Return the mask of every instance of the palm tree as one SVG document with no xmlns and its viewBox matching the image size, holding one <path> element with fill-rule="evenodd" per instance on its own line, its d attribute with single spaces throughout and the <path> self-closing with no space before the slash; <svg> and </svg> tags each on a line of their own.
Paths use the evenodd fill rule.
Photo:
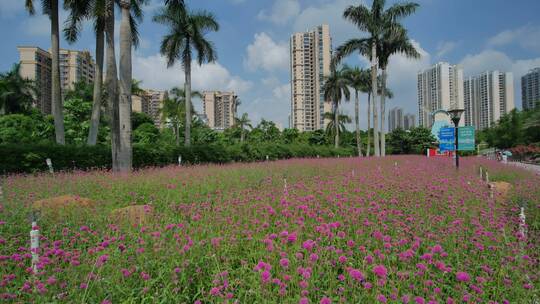
<svg viewBox="0 0 540 304">
<path fill-rule="evenodd" d="M 400 26 L 398 26 L 393 29 L 388 30 L 383 36 L 378 52 L 379 56 L 378 58 L 382 73 L 381 88 L 381 101 L 380 105 L 381 117 L 381 157 L 386 155 L 385 124 L 386 113 L 385 106 L 387 70 L 389 59 L 393 54 L 400 53 L 409 58 L 413 58 L 417 59 L 421 56 L 409 39 L 406 30 Z"/>
<path fill-rule="evenodd" d="M 370 131 L 371 125 L 371 113 L 376 110 L 373 108 L 373 104 L 371 102 L 371 95 L 373 90 L 371 89 L 371 85 L 372 85 L 371 81 L 368 81 L 367 86 L 368 101 L 367 122 L 367 150 L 366 155 L 369 156 L 371 152 L 371 135 Z M 382 77 L 378 75 L 377 80 L 378 87 L 377 90 L 377 96 L 381 96 L 382 92 Z M 390 89 L 386 88 L 385 93 L 385 97 L 390 99 L 393 98 L 393 93 Z"/>
<path fill-rule="evenodd" d="M 175 134 L 176 144 L 178 147 L 180 144 L 180 140 L 179 129 L 181 124 L 185 124 L 185 118 L 189 116 L 185 114 L 186 109 L 185 96 L 185 91 L 180 88 L 176 87 L 172 89 L 171 88 L 169 98 L 164 100 L 163 108 L 160 110 L 163 120 L 168 122 L 172 125 L 173 129 L 173 133 Z M 191 92 L 194 97 L 202 98 L 202 94 L 197 91 Z M 192 110 L 194 106 L 191 106 L 190 109 L 192 111 L 189 117 L 193 117 L 194 111 Z"/>
<path fill-rule="evenodd" d="M 329 121 L 325 131 L 328 136 L 335 136 L 336 129 L 336 125 L 340 133 L 342 133 L 347 130 L 346 129 L 346 124 L 352 122 L 351 118 L 348 115 L 340 113 L 338 115 L 338 121 L 337 126 L 335 123 L 336 117 L 335 113 L 327 112 L 325 112 L 323 116 Z"/>
<path fill-rule="evenodd" d="M 131 94 L 133 95 L 140 96 L 145 93 L 145 90 L 141 87 L 142 81 L 134 79 L 132 79 L 132 85 Z"/>
<path fill-rule="evenodd" d="M 383 38 L 384 33 L 389 30 L 399 26 L 398 20 L 413 13 L 419 5 L 411 2 L 393 4 L 388 10 L 384 10 L 386 0 L 374 0 L 370 9 L 362 4 L 358 6 L 349 6 L 345 11 L 343 17 L 357 26 L 360 31 L 370 33 L 370 38 L 352 39 L 348 41 L 337 50 L 335 57 L 337 63 L 345 57 L 357 51 L 364 55 L 367 46 L 371 49 L 369 58 L 371 61 L 371 74 L 373 106 L 376 110 L 377 82 L 378 63 L 377 60 L 377 49 Z M 374 138 L 376 143 L 375 148 L 375 155 L 380 157 L 378 122 L 378 115 L 377 111 L 373 111 Z"/>
<path fill-rule="evenodd" d="M 251 124 L 251 120 L 248 118 L 248 114 L 247 113 L 243 113 L 243 115 L 239 118 L 235 117 L 235 125 L 240 128 L 241 134 L 241 143 L 243 143 L 245 138 L 245 133 L 246 127 L 249 128 L 253 128 Z"/>
<path fill-rule="evenodd" d="M 0 115 L 16 113 L 24 113 L 29 111 L 36 93 L 36 89 L 33 81 L 20 77 L 20 64 L 14 64 L 11 70 L 5 73 L 0 73 Z"/>
<path fill-rule="evenodd" d="M 91 146 L 96 144 L 101 113 L 102 95 L 103 73 L 104 42 L 105 12 L 105 0 L 64 0 L 64 8 L 70 12 L 64 28 L 64 35 L 66 40 L 70 43 L 76 42 L 80 34 L 81 27 L 83 19 L 93 19 L 95 36 L 95 50 L 96 60 L 94 76 L 93 97 L 92 112 L 90 120 L 89 132 L 87 140 L 87 144 Z"/>
<path fill-rule="evenodd" d="M 344 71 L 333 68 L 329 77 L 327 77 L 325 82 L 323 86 L 325 100 L 329 100 L 332 102 L 333 106 L 335 133 L 335 147 L 338 148 L 339 146 L 339 104 L 344 97 L 347 102 L 350 98 L 350 92 L 348 86 L 348 82 Z"/>
<path fill-rule="evenodd" d="M 189 11 L 181 1 L 177 0 L 169 0 L 169 5 L 161 9 L 153 19 L 156 22 L 165 25 L 169 27 L 169 33 L 163 37 L 160 49 L 161 54 L 167 57 L 167 66 L 171 67 L 178 61 L 180 61 L 185 73 L 186 121 L 185 128 L 185 146 L 190 146 L 191 140 L 190 130 L 191 124 L 191 111 L 190 107 L 191 103 L 191 63 L 193 56 L 193 51 L 197 52 L 197 59 L 199 66 L 206 62 L 212 62 L 216 60 L 216 52 L 213 44 L 206 39 L 205 35 L 210 31 L 219 31 L 219 25 L 212 14 L 204 11 L 195 12 Z"/>
<path fill-rule="evenodd" d="M 60 71 L 59 60 L 59 28 L 58 5 L 59 0 L 41 0 L 43 10 L 43 14 L 48 15 L 50 20 L 51 28 L 51 41 L 52 63 L 52 70 L 51 74 L 52 80 L 51 92 L 52 108 L 52 113 L 54 118 L 55 134 L 56 142 L 61 145 L 65 145 L 64 121 L 63 116 L 63 109 L 61 93 Z M 34 0 L 25 0 L 26 11 L 27 10 L 31 16 L 35 13 L 34 6 Z"/>
<path fill-rule="evenodd" d="M 370 74 L 369 70 L 365 70 L 357 67 L 352 68 L 345 65 L 344 70 L 345 74 L 350 86 L 354 89 L 355 93 L 355 117 L 356 139 L 358 154 L 358 156 L 362 157 L 361 143 L 359 123 L 359 92 L 368 92 L 369 84 L 369 80 Z"/>
</svg>

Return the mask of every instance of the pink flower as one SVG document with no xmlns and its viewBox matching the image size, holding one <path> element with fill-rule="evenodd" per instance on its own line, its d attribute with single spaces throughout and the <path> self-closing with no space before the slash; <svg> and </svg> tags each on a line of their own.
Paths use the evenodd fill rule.
<svg viewBox="0 0 540 304">
<path fill-rule="evenodd" d="M 212 296 L 216 296 L 219 295 L 220 291 L 221 290 L 217 287 L 212 287 L 210 291 L 210 293 Z"/>
<path fill-rule="evenodd" d="M 150 275 L 144 272 L 141 272 L 140 275 L 141 278 L 145 281 L 149 280 L 150 279 Z"/>
<path fill-rule="evenodd" d="M 267 270 L 266 270 L 261 273 L 261 278 L 264 283 L 268 283 L 270 281 L 271 275 L 269 271 Z"/>
<path fill-rule="evenodd" d="M 343 256 L 340 256 L 338 259 L 340 263 L 346 263 L 347 261 L 347 257 Z"/>
<path fill-rule="evenodd" d="M 415 303 L 418 304 L 425 304 L 425 302 L 424 298 L 420 297 L 415 297 Z"/>
<path fill-rule="evenodd" d="M 382 265 L 378 265 L 373 268 L 373 272 L 380 278 L 386 278 L 387 274 L 387 269 Z"/>
<path fill-rule="evenodd" d="M 299 304 L 309 304 L 309 299 L 305 297 L 304 297 L 299 300 Z"/>
<path fill-rule="evenodd" d="M 469 282 L 470 280 L 470 275 L 468 273 L 464 272 L 457 272 L 456 277 L 457 280 L 461 282 Z"/>
<path fill-rule="evenodd" d="M 330 298 L 324 297 L 320 300 L 320 304 L 331 304 L 332 302 Z"/>
<path fill-rule="evenodd" d="M 286 258 L 282 258 L 280 261 L 280 265 L 285 268 L 287 268 L 289 265 L 289 260 Z"/>
<path fill-rule="evenodd" d="M 377 300 L 381 303 L 387 303 L 387 299 L 384 295 L 380 294 L 377 296 Z"/>
<path fill-rule="evenodd" d="M 360 270 L 355 269 L 351 269 L 349 272 L 349 274 L 353 279 L 358 281 L 362 281 L 364 280 L 364 276 Z"/>
</svg>

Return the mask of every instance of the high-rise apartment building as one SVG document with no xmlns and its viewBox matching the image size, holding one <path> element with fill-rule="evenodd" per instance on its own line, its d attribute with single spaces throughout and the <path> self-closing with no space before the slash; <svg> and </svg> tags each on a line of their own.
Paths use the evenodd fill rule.
<svg viewBox="0 0 540 304">
<path fill-rule="evenodd" d="M 296 33 L 291 36 L 290 43 L 291 93 L 291 112 L 290 123 L 292 128 L 296 128 L 300 131 L 309 131 L 323 129 L 328 122 L 324 120 L 324 113 L 333 110 L 330 102 L 325 101 L 323 87 L 325 77 L 330 76 L 331 51 L 331 39 L 328 25 L 321 25 L 310 31 Z"/>
<path fill-rule="evenodd" d="M 150 115 L 149 112 L 149 102 L 150 96 L 147 94 L 142 94 L 138 95 L 132 95 L 132 111 L 135 112 L 142 113 Z"/>
<path fill-rule="evenodd" d="M 152 117 L 153 120 L 156 127 L 161 128 L 164 126 L 164 122 L 161 120 L 162 116 L 161 109 L 163 108 L 164 100 L 168 98 L 168 91 L 150 90 L 146 90 L 147 108 L 147 114 Z"/>
<path fill-rule="evenodd" d="M 234 123 L 234 118 L 236 117 L 237 103 L 237 97 L 234 92 L 206 91 L 203 94 L 203 112 L 206 116 L 206 120 L 209 127 L 218 130 L 223 130 L 232 127 Z"/>
<path fill-rule="evenodd" d="M 525 75 L 521 77 L 522 97 L 522 105 L 524 110 L 531 109 L 535 108 L 540 101 L 540 67 L 531 70 Z"/>
<path fill-rule="evenodd" d="M 28 46 L 19 46 L 18 48 L 20 59 L 20 74 L 22 78 L 33 80 L 36 86 L 37 96 L 35 96 L 35 101 L 34 106 L 45 114 L 51 114 L 52 107 L 51 104 L 51 79 L 52 61 L 50 53 L 38 47 Z"/>
<path fill-rule="evenodd" d="M 399 107 L 395 107 L 391 109 L 390 108 L 388 115 L 389 115 L 388 120 L 388 131 L 391 132 L 394 130 L 399 128 L 404 129 L 404 122 L 403 109 Z"/>
<path fill-rule="evenodd" d="M 435 111 L 440 110 L 447 110 L 464 107 L 463 76 L 463 70 L 460 66 L 452 65 L 446 62 L 442 62 L 418 73 L 418 105 L 419 125 L 430 128 L 433 124 L 433 118 L 431 114 Z M 464 120 L 462 119 L 459 124 L 464 126 Z"/>
<path fill-rule="evenodd" d="M 51 104 L 52 99 L 51 95 L 52 85 L 52 56 L 50 52 L 34 46 L 18 46 L 21 67 L 20 70 L 21 77 L 35 81 L 38 94 L 36 97 L 35 106 L 42 112 L 46 114 L 50 114 L 52 109 Z M 62 96 L 68 90 L 73 89 L 75 83 L 80 81 L 89 83 L 93 83 L 94 79 L 94 72 L 95 64 L 89 51 L 83 51 L 60 49 L 59 54 L 60 75 Z"/>
<path fill-rule="evenodd" d="M 512 73 L 504 73 L 497 71 L 487 71 L 479 75 L 466 78 L 464 82 L 464 110 L 465 108 L 464 119 L 465 125 L 474 126 L 477 130 L 481 130 L 490 127 L 496 123 L 504 114 L 508 113 L 515 108 L 514 99 L 514 90 L 513 77 Z"/>
<path fill-rule="evenodd" d="M 413 114 L 406 114 L 404 117 L 404 127 L 403 125 L 404 130 L 408 130 L 412 129 L 416 127 L 416 116 Z"/>
<path fill-rule="evenodd" d="M 86 50 L 80 51 L 76 50 L 60 49 L 59 54 L 59 59 L 62 91 L 63 95 L 67 91 L 73 88 L 76 82 L 94 83 L 95 64 L 90 52 Z"/>
</svg>

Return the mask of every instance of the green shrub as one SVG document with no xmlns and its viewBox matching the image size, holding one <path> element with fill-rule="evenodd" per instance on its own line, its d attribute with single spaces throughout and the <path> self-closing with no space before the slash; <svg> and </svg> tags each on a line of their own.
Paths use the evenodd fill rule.
<svg viewBox="0 0 540 304">
<path fill-rule="evenodd" d="M 246 143 L 230 145 L 211 144 L 205 145 L 195 145 L 189 148 L 135 143 L 133 147 L 133 168 L 141 168 L 155 166 L 159 167 L 178 163 L 178 156 L 182 156 L 182 164 L 215 163 L 262 161 L 266 160 L 266 155 L 271 160 L 308 157 L 334 157 L 338 156 L 345 157 L 355 154 L 354 150 L 349 148 L 336 149 L 326 146 L 313 146 L 306 144 L 262 143 L 255 145 Z M 0 146 L 0 174 L 17 173 L 30 173 L 48 170 L 45 160 L 51 158 L 55 171 L 84 170 L 99 168 L 111 169 L 111 154 L 110 147 L 102 145 L 92 146 L 85 146 L 46 144 L 5 144 Z"/>
</svg>

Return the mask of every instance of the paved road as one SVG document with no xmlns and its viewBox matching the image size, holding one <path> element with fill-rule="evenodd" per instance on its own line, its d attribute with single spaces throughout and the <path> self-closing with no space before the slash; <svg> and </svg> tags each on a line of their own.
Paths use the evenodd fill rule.
<svg viewBox="0 0 540 304">
<path fill-rule="evenodd" d="M 529 164 L 516 162 L 511 162 L 507 163 L 509 164 L 520 167 L 525 169 L 530 170 L 534 172 L 538 175 L 540 175 L 540 166 L 538 165 Z"/>
</svg>

